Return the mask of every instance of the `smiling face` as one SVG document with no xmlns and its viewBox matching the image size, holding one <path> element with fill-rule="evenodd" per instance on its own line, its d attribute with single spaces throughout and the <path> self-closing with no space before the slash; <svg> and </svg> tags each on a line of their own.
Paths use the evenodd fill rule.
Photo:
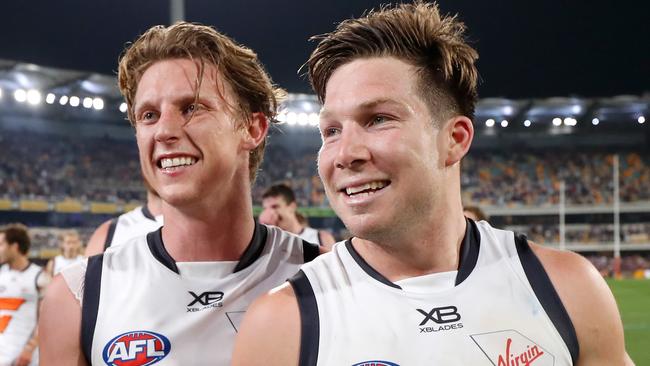
<svg viewBox="0 0 650 366">
<path fill-rule="evenodd" d="M 199 69 L 196 63 L 188 59 L 171 59 L 156 62 L 147 69 L 140 79 L 134 101 L 134 113 L 137 139 L 143 175 L 162 199 L 172 206 L 184 206 L 209 202 L 216 204 L 231 192 L 248 184 L 248 158 L 250 147 L 245 142 L 245 129 L 241 128 L 233 106 L 237 105 L 230 87 L 220 79 L 216 66 L 206 63 L 197 101 L 196 85 Z"/>
<path fill-rule="evenodd" d="M 431 223 L 440 212 L 453 181 L 447 169 L 446 137 L 437 126 L 444 126 L 446 121 L 436 121 L 419 92 L 414 68 L 401 60 L 389 57 L 354 60 L 338 68 L 327 82 L 325 102 L 321 114 L 320 127 L 323 141 L 319 156 L 319 172 L 331 205 L 353 235 L 376 242 L 395 239 L 414 225 L 424 222 Z"/>
</svg>

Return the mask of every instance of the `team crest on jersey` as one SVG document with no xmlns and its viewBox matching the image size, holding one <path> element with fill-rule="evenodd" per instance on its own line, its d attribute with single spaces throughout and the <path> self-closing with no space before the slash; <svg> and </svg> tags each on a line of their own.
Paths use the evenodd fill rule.
<svg viewBox="0 0 650 366">
<path fill-rule="evenodd" d="M 372 361 L 366 361 L 352 365 L 353 366 L 399 366 L 398 364 L 386 361 L 374 360 Z"/>
<path fill-rule="evenodd" d="M 109 366 L 140 366 L 151 365 L 163 359 L 169 354 L 171 347 L 170 341 L 164 335 L 149 331 L 133 331 L 121 334 L 109 341 L 106 345 L 102 353 L 103 361 Z"/>
<path fill-rule="evenodd" d="M 471 338 L 495 366 L 553 366 L 555 363 L 555 357 L 539 345 L 516 330 L 505 330 L 501 331 L 470 335 Z"/>
</svg>

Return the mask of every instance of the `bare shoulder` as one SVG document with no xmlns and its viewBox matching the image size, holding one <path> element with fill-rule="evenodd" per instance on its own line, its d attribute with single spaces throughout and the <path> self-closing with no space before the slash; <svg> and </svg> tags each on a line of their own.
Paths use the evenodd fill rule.
<svg viewBox="0 0 650 366">
<path fill-rule="evenodd" d="M 616 302 L 606 282 L 592 264 L 584 257 L 574 252 L 562 251 L 537 245 L 531 242 L 531 248 L 542 264 L 568 313 L 576 332 L 580 349 L 578 365 L 632 365 L 625 351 L 622 323 Z"/>
<path fill-rule="evenodd" d="M 41 307 L 39 321 L 40 364 L 44 366 L 51 365 L 86 365 L 85 359 L 81 351 L 80 339 L 81 319 L 81 309 L 79 303 L 70 290 L 62 275 L 57 275 L 47 289 Z"/>
<path fill-rule="evenodd" d="M 93 255 L 99 254 L 104 252 L 104 247 L 105 243 L 112 220 L 108 220 L 103 223 L 94 231 L 89 240 L 87 246 L 85 250 L 85 256 L 89 257 Z"/>
<path fill-rule="evenodd" d="M 285 366 L 298 365 L 300 344 L 300 314 L 297 300 L 292 287 L 289 283 L 285 283 L 254 301 L 248 309 L 238 334 L 233 355 L 232 365 L 236 366 L 261 365 L 259 364 Z"/>
</svg>

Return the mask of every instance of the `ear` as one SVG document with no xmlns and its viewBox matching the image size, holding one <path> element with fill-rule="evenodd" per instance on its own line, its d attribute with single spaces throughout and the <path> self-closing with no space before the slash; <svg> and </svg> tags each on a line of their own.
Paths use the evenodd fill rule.
<svg viewBox="0 0 650 366">
<path fill-rule="evenodd" d="M 264 114 L 260 112 L 256 112 L 251 115 L 249 124 L 244 133 L 244 138 L 242 144 L 243 148 L 250 151 L 254 150 L 258 146 L 262 143 L 266 137 L 268 132 L 269 124 L 268 118 Z"/>
<path fill-rule="evenodd" d="M 474 132 L 472 121 L 468 118 L 464 116 L 455 116 L 448 123 L 448 128 L 447 130 L 449 138 L 449 144 L 445 164 L 446 166 L 450 166 L 456 164 L 465 156 L 469 149 L 473 140 Z"/>
</svg>

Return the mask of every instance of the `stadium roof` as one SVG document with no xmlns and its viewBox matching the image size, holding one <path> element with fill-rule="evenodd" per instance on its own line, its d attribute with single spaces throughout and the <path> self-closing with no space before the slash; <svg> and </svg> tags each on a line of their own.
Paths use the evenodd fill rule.
<svg viewBox="0 0 650 366">
<path fill-rule="evenodd" d="M 650 83 L 650 49 L 647 45 L 650 29 L 647 25 L 650 3 L 642 1 L 616 2 L 608 0 L 578 1 L 551 0 L 539 1 L 505 0 L 499 1 L 439 0 L 444 13 L 458 13 L 468 26 L 470 38 L 480 52 L 479 69 L 482 77 L 480 96 L 518 99 L 579 96 L 588 98 L 627 94 L 642 95 L 648 91 Z M 118 57 L 125 44 L 151 26 L 170 23 L 170 8 L 167 0 L 79 0 L 61 1 L 41 0 L 19 1 L 2 1 L 0 8 L 0 58 L 72 70 L 83 70 L 87 78 L 95 74 L 114 75 Z M 315 45 L 307 41 L 310 36 L 331 31 L 335 23 L 352 16 L 357 16 L 383 2 L 379 0 L 288 1 L 247 0 L 239 1 L 185 0 L 185 19 L 212 25 L 257 51 L 277 83 L 294 93 L 311 93 L 308 84 L 297 72 Z M 61 74 L 59 82 L 64 83 L 70 75 Z M 48 85 L 54 85 L 58 81 L 53 79 Z"/>
</svg>

